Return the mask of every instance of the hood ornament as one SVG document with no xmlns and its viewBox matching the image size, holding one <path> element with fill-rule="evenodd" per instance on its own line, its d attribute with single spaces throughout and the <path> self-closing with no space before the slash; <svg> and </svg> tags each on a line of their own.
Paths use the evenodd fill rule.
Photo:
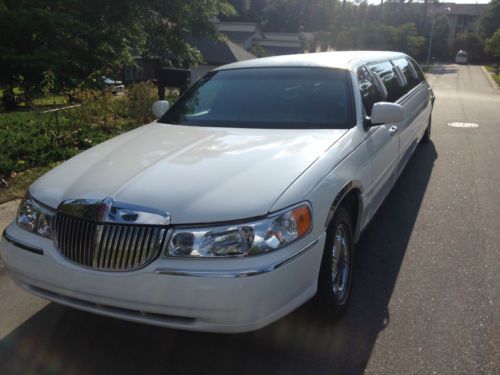
<svg viewBox="0 0 500 375">
<path fill-rule="evenodd" d="M 58 207 L 58 212 L 63 214 L 101 223 L 153 225 L 170 225 L 171 218 L 170 214 L 158 209 L 120 202 L 117 202 L 113 197 L 108 197 L 103 200 L 91 199 L 72 199 L 63 201 Z"/>
</svg>

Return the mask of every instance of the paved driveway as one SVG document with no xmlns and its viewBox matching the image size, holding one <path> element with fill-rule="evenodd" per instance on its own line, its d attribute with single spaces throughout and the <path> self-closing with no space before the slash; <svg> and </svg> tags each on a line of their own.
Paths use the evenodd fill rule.
<svg viewBox="0 0 500 375">
<path fill-rule="evenodd" d="M 500 93 L 492 89 L 479 67 L 447 65 L 436 70 L 431 79 L 437 98 L 433 121 L 433 143 L 420 146 L 395 187 L 364 235 L 358 247 L 350 311 L 340 322 L 325 324 L 316 319 L 307 306 L 265 329 L 250 334 L 226 335 L 191 333 L 145 326 L 102 317 L 43 302 L 14 287 L 0 267 L 0 374 L 52 373 L 77 374 L 100 373 L 153 373 L 174 374 L 181 373 L 258 374 L 267 373 L 326 374 L 355 374 L 364 372 L 378 374 L 498 374 L 500 358 L 500 308 L 498 303 L 500 280 Z M 448 122 L 473 122 L 480 125 L 476 128 L 457 128 L 448 126 Z"/>
</svg>

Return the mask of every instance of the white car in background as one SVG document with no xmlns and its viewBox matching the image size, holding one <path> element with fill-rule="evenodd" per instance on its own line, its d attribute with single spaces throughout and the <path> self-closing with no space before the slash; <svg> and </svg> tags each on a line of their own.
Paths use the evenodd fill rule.
<svg viewBox="0 0 500 375">
<path fill-rule="evenodd" d="M 468 62 L 468 56 L 466 51 L 460 50 L 459 50 L 456 55 L 455 59 L 455 63 L 460 64 L 467 64 Z"/>
<path fill-rule="evenodd" d="M 420 141 L 429 141 L 433 95 L 416 61 L 401 53 L 353 51 L 272 57 L 235 63 L 215 69 L 187 91 L 167 112 L 168 102 L 155 102 L 154 111 L 161 116 L 158 121 L 118 136 L 72 158 L 37 180 L 21 202 L 17 219 L 4 231 L 0 254 L 11 276 L 21 287 L 43 298 L 87 311 L 143 323 L 199 331 L 240 332 L 258 329 L 284 316 L 316 295 L 319 308 L 328 316 L 337 316 L 345 310 L 349 298 L 355 242 L 395 183 Z"/>
<path fill-rule="evenodd" d="M 104 87 L 114 94 L 123 93 L 125 89 L 123 82 L 118 80 L 114 80 L 104 76 L 101 77 Z"/>
</svg>

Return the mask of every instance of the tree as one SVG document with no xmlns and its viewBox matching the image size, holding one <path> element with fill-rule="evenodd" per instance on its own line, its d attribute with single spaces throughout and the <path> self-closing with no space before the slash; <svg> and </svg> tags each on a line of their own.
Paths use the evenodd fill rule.
<svg viewBox="0 0 500 375">
<path fill-rule="evenodd" d="M 284 32 L 297 32 L 301 29 L 312 31 L 323 31 L 332 23 L 335 10 L 339 4 L 339 0 L 228 0 L 238 13 L 236 16 L 226 17 L 222 19 L 257 23 L 267 31 Z"/>
<path fill-rule="evenodd" d="M 449 25 L 447 18 L 444 15 L 434 16 L 433 22 L 434 25 L 428 25 L 431 30 L 433 27 L 433 34 L 431 50 L 431 57 L 438 59 L 448 59 L 453 53 L 450 49 L 450 47 L 448 43 Z"/>
<path fill-rule="evenodd" d="M 484 40 L 490 38 L 500 26 L 500 0 L 492 0 L 485 11 L 482 15 L 479 21 L 479 31 L 480 35 Z"/>
<path fill-rule="evenodd" d="M 397 28 L 397 50 L 404 52 L 412 56 L 418 56 L 422 52 L 425 42 L 425 38 L 417 34 L 416 23 L 405 23 Z"/>
<path fill-rule="evenodd" d="M 458 34 L 455 43 L 455 51 L 463 50 L 467 51 L 469 60 L 472 61 L 481 61 L 484 57 L 484 44 L 477 34 L 469 31 L 465 31 Z"/>
<path fill-rule="evenodd" d="M 140 0 L 0 0 L 0 84 L 10 91 L 17 85 L 22 87 L 28 99 L 33 92 L 40 90 L 40 84 L 48 72 L 53 72 L 57 87 L 72 87 L 84 82 L 94 82 L 102 75 L 111 75 L 119 71 L 124 63 L 131 61 L 132 55 L 157 56 L 168 62 L 188 60 L 195 60 L 199 57 L 196 52 L 186 41 L 188 35 L 200 36 L 204 34 L 217 35 L 212 19 L 219 14 L 230 14 L 234 9 L 224 0 Z"/>
<path fill-rule="evenodd" d="M 500 28 L 498 28 L 489 39 L 486 40 L 485 49 L 485 50 L 496 58 L 500 58 Z"/>
</svg>

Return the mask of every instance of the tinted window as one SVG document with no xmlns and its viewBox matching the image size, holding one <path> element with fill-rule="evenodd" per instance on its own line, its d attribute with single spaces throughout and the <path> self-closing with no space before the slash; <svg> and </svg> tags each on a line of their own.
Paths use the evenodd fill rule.
<svg viewBox="0 0 500 375">
<path fill-rule="evenodd" d="M 409 61 L 415 70 L 417 74 L 417 79 L 418 83 L 424 82 L 425 78 L 424 74 L 420 67 L 413 59 L 409 58 L 408 59 Z"/>
<path fill-rule="evenodd" d="M 388 61 L 370 65 L 369 66 L 370 70 L 375 73 L 378 74 L 382 81 L 385 86 L 388 93 L 386 100 L 392 102 L 397 101 L 405 92 L 401 86 L 395 72 L 393 65 Z"/>
<path fill-rule="evenodd" d="M 181 97 L 159 121 L 165 123 L 202 126 L 268 128 L 351 128 L 355 122 L 351 88 L 346 71 L 320 68 L 253 68 L 247 69 L 224 70 L 207 75 Z"/>
<path fill-rule="evenodd" d="M 357 72 L 358 83 L 360 88 L 361 95 L 364 107 L 367 115 L 370 115 L 373 105 L 377 102 L 382 101 L 382 97 L 370 72 L 364 67 L 360 67 Z"/>
<path fill-rule="evenodd" d="M 407 82 L 407 91 L 411 90 L 414 87 L 420 83 L 419 79 L 418 78 L 417 73 L 413 66 L 411 66 L 409 61 L 405 58 L 401 58 L 392 61 L 394 65 L 399 67 L 401 70 Z"/>
</svg>

